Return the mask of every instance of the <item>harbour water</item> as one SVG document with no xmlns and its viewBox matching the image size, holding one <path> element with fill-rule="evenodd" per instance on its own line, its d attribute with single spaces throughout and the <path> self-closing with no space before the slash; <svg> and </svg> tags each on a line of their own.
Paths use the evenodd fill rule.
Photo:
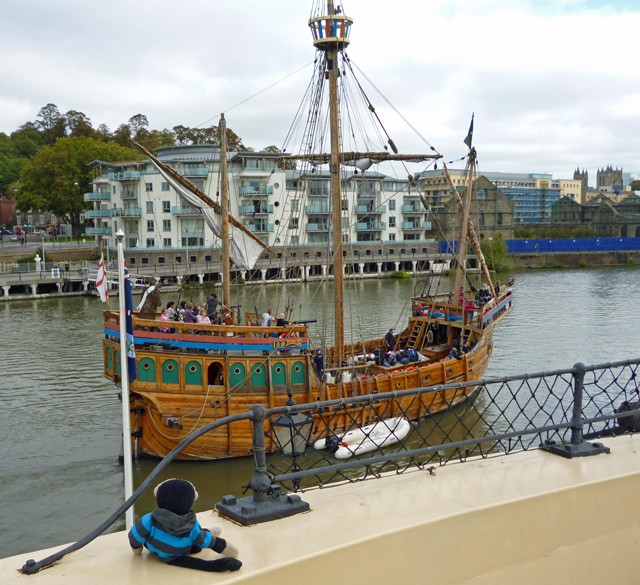
<svg viewBox="0 0 640 585">
<path fill-rule="evenodd" d="M 101 322 L 103 305 L 96 298 L 83 297 L 9 303 L 0 307 L 0 401 L 0 439 L 3 451 L 0 460 L 0 496 L 3 506 L 0 558 L 76 540 L 85 535 L 115 510 L 123 498 L 123 470 L 117 459 L 120 447 L 121 410 L 116 387 L 102 378 Z M 637 357 L 640 344 L 640 271 L 636 267 L 590 270 L 532 272 L 517 274 L 515 310 L 499 325 L 494 334 L 495 348 L 486 377 L 567 368 L 579 361 L 592 364 Z M 361 281 L 347 286 L 346 325 L 356 339 L 383 335 L 391 326 L 399 330 L 405 325 L 416 280 L 386 280 Z M 316 343 L 332 337 L 324 300 L 332 298 L 331 284 L 307 283 L 279 289 L 273 286 L 237 288 L 242 310 L 263 312 L 270 306 L 277 314 L 287 303 L 294 308 L 293 319 L 319 319 L 310 329 Z M 248 458 L 206 463 L 174 463 L 163 477 L 184 477 L 196 483 L 200 496 L 195 509 L 208 509 L 225 494 L 240 495 L 252 474 L 252 460 Z M 134 462 L 134 483 L 136 487 L 158 463 L 152 459 Z M 147 513 L 155 504 L 151 492 L 136 504 L 136 514 Z M 194 300 L 204 300 L 208 291 L 194 291 Z M 500 275 L 503 281 L 512 275 Z"/>
</svg>

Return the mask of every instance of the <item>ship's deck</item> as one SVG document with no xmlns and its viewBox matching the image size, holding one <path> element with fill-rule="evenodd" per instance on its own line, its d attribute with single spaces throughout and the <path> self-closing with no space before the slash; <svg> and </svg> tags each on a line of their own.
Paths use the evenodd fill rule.
<svg viewBox="0 0 640 585">
<path fill-rule="evenodd" d="M 20 583 L 55 585 L 115 584 L 122 585 L 223 582 L 272 584 L 296 584 L 318 580 L 334 584 L 447 583 L 501 584 L 506 583 L 591 583 L 615 581 L 617 585 L 636 583 L 639 565 L 637 543 L 640 538 L 640 509 L 634 504 L 640 483 L 640 435 L 604 439 L 612 454 L 569 460 L 539 450 L 438 468 L 435 475 L 422 471 L 302 494 L 312 507 L 310 513 L 244 529 L 209 512 L 198 514 L 203 526 L 222 525 L 222 535 L 239 547 L 243 568 L 237 573 L 213 574 L 166 566 L 145 554 L 141 557 L 132 555 L 124 532 L 104 536 L 51 568 L 32 576 L 22 576 L 16 570 L 29 558 L 41 559 L 53 550 L 21 555 L 0 561 L 0 580 L 3 584 Z M 216 553 L 206 550 L 205 557 L 214 558 Z"/>
</svg>

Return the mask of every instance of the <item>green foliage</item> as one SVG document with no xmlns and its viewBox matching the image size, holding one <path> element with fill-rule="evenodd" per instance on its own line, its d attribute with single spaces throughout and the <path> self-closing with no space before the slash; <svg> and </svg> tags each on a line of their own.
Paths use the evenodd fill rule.
<svg viewBox="0 0 640 585">
<path fill-rule="evenodd" d="M 512 269 L 512 264 L 507 259 L 507 255 L 508 247 L 506 242 L 499 233 L 493 240 L 481 240 L 481 248 L 489 269 L 499 272 L 507 271 Z"/>
<path fill-rule="evenodd" d="M 18 264 L 34 263 L 35 261 L 35 254 L 28 256 L 17 259 L 16 262 Z"/>
<path fill-rule="evenodd" d="M 238 276 L 231 281 L 232 284 L 236 284 L 240 285 L 245 284 L 245 280 L 240 276 Z"/>
<path fill-rule="evenodd" d="M 96 261 L 100 260 L 101 256 L 101 254 L 97 251 L 93 251 L 89 259 L 91 261 Z"/>
<path fill-rule="evenodd" d="M 516 226 L 514 229 L 514 239 L 548 239 L 589 238 L 593 237 L 592 228 L 590 225 L 584 226 L 569 227 L 551 224 L 536 226 Z"/>
<path fill-rule="evenodd" d="M 563 268 L 564 264 L 561 262 L 557 262 L 559 263 L 554 263 L 552 266 L 552 268 Z"/>
<path fill-rule="evenodd" d="M 78 213 L 84 208 L 83 193 L 91 191 L 92 170 L 87 165 L 94 160 L 114 161 L 126 159 L 131 151 L 114 143 L 105 143 L 94 138 L 74 137 L 59 138 L 55 144 L 43 146 L 23 169 L 20 175 L 22 186 L 19 192 L 17 207 L 22 210 L 49 210 L 64 218 L 65 222 L 72 223 L 70 217 L 75 216 L 76 208 Z"/>
<path fill-rule="evenodd" d="M 409 274 L 404 270 L 399 270 L 401 271 L 395 271 L 390 274 L 389 277 L 390 278 L 402 279 L 411 278 L 411 275 Z"/>
<path fill-rule="evenodd" d="M 630 183 L 631 190 L 640 190 L 640 180 L 635 180 Z"/>
<path fill-rule="evenodd" d="M 587 265 L 586 261 L 582 261 L 579 263 L 579 267 L 583 268 L 587 267 Z"/>
</svg>

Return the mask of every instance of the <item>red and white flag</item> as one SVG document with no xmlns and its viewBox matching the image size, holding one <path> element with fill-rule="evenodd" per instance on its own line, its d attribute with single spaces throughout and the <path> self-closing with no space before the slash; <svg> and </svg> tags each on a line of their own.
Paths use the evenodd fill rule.
<svg viewBox="0 0 640 585">
<path fill-rule="evenodd" d="M 102 253 L 99 265 L 96 280 L 96 288 L 100 296 L 101 302 L 106 302 L 109 295 L 106 271 L 104 265 L 104 258 Z"/>
</svg>

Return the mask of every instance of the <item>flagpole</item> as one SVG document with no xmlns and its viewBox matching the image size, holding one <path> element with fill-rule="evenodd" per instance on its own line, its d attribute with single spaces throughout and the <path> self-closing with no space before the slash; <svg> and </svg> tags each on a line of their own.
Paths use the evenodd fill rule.
<svg viewBox="0 0 640 585">
<path fill-rule="evenodd" d="M 125 277 L 123 243 L 124 235 L 121 229 L 116 233 L 118 253 L 119 293 L 120 350 L 121 376 L 122 405 L 123 448 L 125 500 L 129 499 L 133 492 L 132 467 L 132 456 L 130 417 L 129 381 L 127 357 L 128 352 L 127 343 L 126 318 Z M 134 507 L 133 505 L 125 512 L 126 529 L 130 530 L 134 523 Z"/>
</svg>

